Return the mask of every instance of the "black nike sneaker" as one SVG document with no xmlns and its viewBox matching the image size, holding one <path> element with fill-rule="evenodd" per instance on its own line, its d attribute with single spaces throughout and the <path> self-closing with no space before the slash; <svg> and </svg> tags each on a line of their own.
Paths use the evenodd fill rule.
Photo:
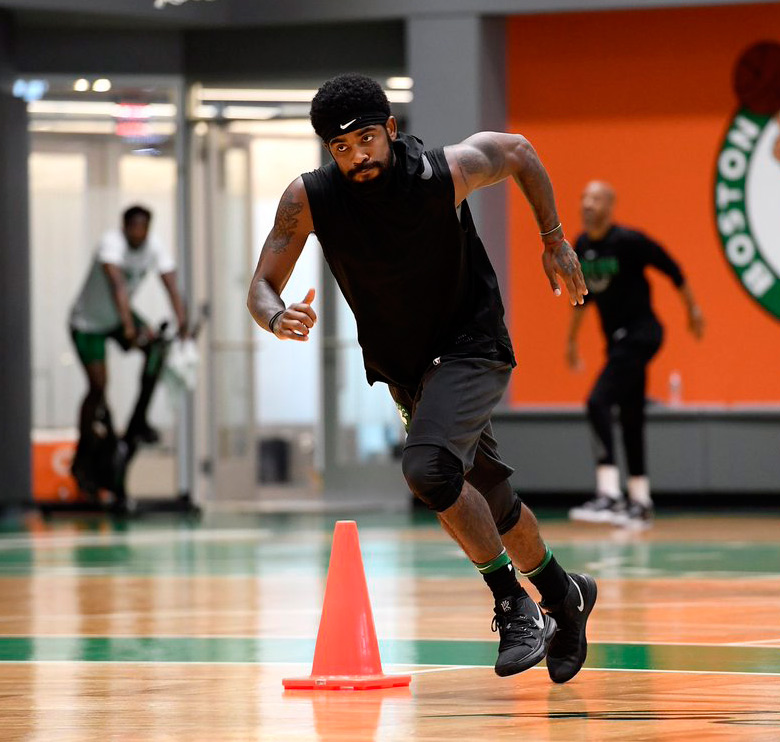
<svg viewBox="0 0 780 742">
<path fill-rule="evenodd" d="M 536 665 L 545 657 L 556 630 L 556 623 L 554 619 L 543 612 L 529 595 L 519 598 L 512 596 L 501 600 L 496 606 L 492 627 L 493 632 L 498 631 L 500 637 L 497 660 L 495 666 L 496 674 L 503 677 L 522 672 Z"/>
<path fill-rule="evenodd" d="M 557 683 L 565 683 L 576 675 L 584 664 L 587 654 L 586 624 L 597 598 L 597 588 L 595 580 L 587 574 L 569 574 L 570 582 L 568 593 L 562 601 L 555 605 L 542 603 L 542 606 L 557 624 L 558 630 L 550 645 L 547 655 L 547 665 L 550 678 Z"/>
</svg>

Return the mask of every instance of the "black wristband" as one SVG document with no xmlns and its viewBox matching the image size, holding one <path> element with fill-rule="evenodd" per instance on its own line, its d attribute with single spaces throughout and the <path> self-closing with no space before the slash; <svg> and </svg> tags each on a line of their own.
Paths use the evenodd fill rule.
<svg viewBox="0 0 780 742">
<path fill-rule="evenodd" d="M 284 313 L 285 309 L 282 309 L 272 316 L 272 317 L 269 321 L 268 325 L 269 327 L 269 331 L 274 335 L 274 322 Z"/>
</svg>

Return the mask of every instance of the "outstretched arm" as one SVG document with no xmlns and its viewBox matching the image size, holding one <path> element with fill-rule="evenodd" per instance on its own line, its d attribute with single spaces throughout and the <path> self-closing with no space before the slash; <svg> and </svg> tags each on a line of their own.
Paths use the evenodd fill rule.
<svg viewBox="0 0 780 742">
<path fill-rule="evenodd" d="M 677 288 L 686 308 L 688 316 L 688 323 L 689 329 L 696 339 L 700 339 L 703 337 L 705 321 L 700 308 L 696 302 L 692 292 L 688 283 L 685 282 Z"/>
<path fill-rule="evenodd" d="M 481 132 L 471 136 L 459 144 L 445 147 L 444 151 L 451 171 L 455 187 L 455 201 L 458 205 L 474 190 L 495 184 L 512 177 L 522 190 L 534 213 L 544 245 L 543 266 L 554 294 L 561 294 L 556 275 L 563 279 L 573 304 L 582 304 L 587 290 L 577 257 L 565 237 L 558 217 L 552 185 L 545 169 L 529 141 L 521 135 L 492 132 Z"/>
<path fill-rule="evenodd" d="M 704 331 L 704 320 L 701 310 L 696 302 L 691 289 L 679 265 L 662 246 L 645 235 L 641 235 L 640 245 L 644 251 L 644 259 L 646 263 L 653 266 L 669 277 L 677 289 L 685 306 L 687 312 L 689 329 L 697 339 L 701 339 Z"/>
<path fill-rule="evenodd" d="M 304 301 L 285 307 L 281 294 L 290 277 L 308 236 L 313 231 L 313 222 L 304 184 L 299 176 L 283 193 L 277 210 L 274 225 L 263 246 L 248 294 L 247 306 L 256 323 L 281 339 L 307 340 L 310 328 L 315 324 L 317 317 L 310 305 L 315 291 L 310 289 Z"/>
</svg>

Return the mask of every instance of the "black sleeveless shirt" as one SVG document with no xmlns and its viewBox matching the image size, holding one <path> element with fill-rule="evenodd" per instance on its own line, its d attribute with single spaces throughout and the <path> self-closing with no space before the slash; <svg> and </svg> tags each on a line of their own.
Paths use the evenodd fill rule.
<svg viewBox="0 0 780 742">
<path fill-rule="evenodd" d="M 379 381 L 414 390 L 434 358 L 451 354 L 501 358 L 514 365 L 511 342 L 502 317 L 504 312 L 495 273 L 476 230 L 466 201 L 456 210 L 453 180 L 442 148 L 425 152 L 421 140 L 401 133 L 393 144 L 394 163 L 385 183 L 378 189 L 348 182 L 334 162 L 302 176 L 313 219 L 314 230 L 333 275 L 355 316 L 369 384 Z"/>
</svg>

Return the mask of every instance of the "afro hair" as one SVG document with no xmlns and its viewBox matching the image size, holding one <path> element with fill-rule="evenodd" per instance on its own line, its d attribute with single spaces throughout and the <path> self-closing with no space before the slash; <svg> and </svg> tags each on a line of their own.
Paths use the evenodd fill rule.
<svg viewBox="0 0 780 742">
<path fill-rule="evenodd" d="M 379 83 L 369 77 L 355 73 L 345 73 L 326 81 L 318 90 L 312 101 L 310 113 L 310 120 L 317 135 L 324 139 L 332 128 L 334 121 L 343 121 L 357 113 L 381 113 L 390 118 L 391 110 L 388 99 Z"/>
</svg>

